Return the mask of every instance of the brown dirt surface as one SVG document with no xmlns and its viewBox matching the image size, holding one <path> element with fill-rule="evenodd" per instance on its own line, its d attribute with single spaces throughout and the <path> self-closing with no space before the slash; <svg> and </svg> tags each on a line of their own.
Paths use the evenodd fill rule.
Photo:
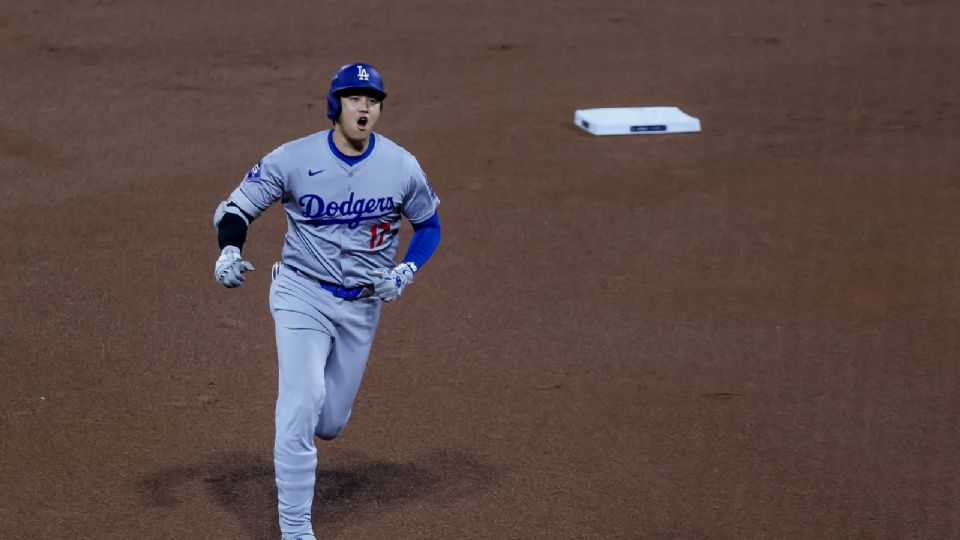
<svg viewBox="0 0 960 540">
<path fill-rule="evenodd" d="M 441 198 L 445 240 L 403 300 L 387 307 L 351 423 L 338 440 L 321 445 L 314 521 L 322 538 L 596 538 L 601 539 L 960 538 L 959 243 L 960 209 L 960 2 L 930 0 L 738 0 L 479 2 L 195 2 L 3 0 L 0 15 L 0 164 L 7 173 L 0 185 L 0 351 L 0 538 L 278 539 L 272 467 L 276 359 L 267 295 L 270 264 L 279 254 L 285 221 L 275 208 L 254 225 L 245 252 L 258 267 L 243 288 L 226 291 L 211 279 L 217 251 L 211 213 L 252 164 L 280 143 L 326 128 L 324 90 L 338 66 L 359 59 L 381 68 L 390 94 L 379 129 L 417 155 Z M 702 134 L 595 138 L 571 125 L 577 108 L 673 104 L 702 119 Z"/>
</svg>

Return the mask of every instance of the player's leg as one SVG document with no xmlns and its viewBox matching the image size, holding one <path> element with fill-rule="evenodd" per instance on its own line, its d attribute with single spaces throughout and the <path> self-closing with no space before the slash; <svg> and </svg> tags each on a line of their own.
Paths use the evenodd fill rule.
<svg viewBox="0 0 960 540">
<path fill-rule="evenodd" d="M 342 308 L 342 316 L 337 322 L 337 337 L 333 344 L 325 369 L 326 395 L 316 427 L 316 436 L 322 439 L 330 440 L 336 437 L 344 427 L 349 419 L 353 403 L 358 392 L 374 337 L 380 313 L 380 302 L 372 299 L 366 299 L 350 302 L 344 302 Z"/>
<path fill-rule="evenodd" d="M 280 527 L 284 539 L 312 533 L 311 509 L 316 478 L 317 457 L 313 433 L 325 396 L 324 371 L 332 340 L 328 332 L 320 325 L 312 307 L 301 299 L 295 284 L 282 276 L 271 286 L 271 308 L 274 316 L 278 356 L 278 396 L 276 405 L 274 458 Z"/>
</svg>

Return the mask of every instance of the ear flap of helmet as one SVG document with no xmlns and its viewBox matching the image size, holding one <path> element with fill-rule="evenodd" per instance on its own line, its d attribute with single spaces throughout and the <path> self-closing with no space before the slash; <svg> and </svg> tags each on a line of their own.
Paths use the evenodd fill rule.
<svg viewBox="0 0 960 540">
<path fill-rule="evenodd" d="M 337 96 L 332 92 L 328 92 L 327 99 L 327 115 L 330 120 L 336 121 L 340 114 L 341 110 L 339 97 Z"/>
</svg>

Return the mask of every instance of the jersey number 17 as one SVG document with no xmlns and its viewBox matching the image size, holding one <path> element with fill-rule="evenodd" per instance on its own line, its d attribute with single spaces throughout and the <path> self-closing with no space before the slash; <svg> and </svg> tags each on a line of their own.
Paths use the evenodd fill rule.
<svg viewBox="0 0 960 540">
<path fill-rule="evenodd" d="M 371 235 L 370 244 L 370 248 L 374 248 L 383 244 L 384 242 L 386 233 L 390 231 L 391 227 L 390 223 L 376 223 L 370 229 Z"/>
</svg>

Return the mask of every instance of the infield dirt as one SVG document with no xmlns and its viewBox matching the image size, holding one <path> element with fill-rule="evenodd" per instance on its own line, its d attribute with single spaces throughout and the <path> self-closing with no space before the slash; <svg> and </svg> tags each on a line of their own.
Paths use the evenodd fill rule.
<svg viewBox="0 0 960 540">
<path fill-rule="evenodd" d="M 306 2 L 5 1 L 0 12 L 0 167 L 0 300 L 0 538 L 278 538 L 271 454 L 277 364 L 267 297 L 270 264 L 278 258 L 285 222 L 276 208 L 254 223 L 245 252 L 258 268 L 240 290 L 223 290 L 211 278 L 217 251 L 212 211 L 260 157 L 283 142 L 326 128 L 324 92 L 335 69 L 350 61 L 367 61 L 381 69 L 389 94 L 378 129 L 416 154 L 442 200 L 443 243 L 400 302 L 387 306 L 350 425 L 335 442 L 321 444 L 314 521 L 323 538 L 892 538 L 960 538 L 960 452 L 958 374 L 960 152 L 960 3 L 936 0 L 603 2 L 369 2 L 359 5 Z M 676 105 L 702 120 L 702 134 L 595 138 L 571 125 L 577 108 Z"/>
</svg>

